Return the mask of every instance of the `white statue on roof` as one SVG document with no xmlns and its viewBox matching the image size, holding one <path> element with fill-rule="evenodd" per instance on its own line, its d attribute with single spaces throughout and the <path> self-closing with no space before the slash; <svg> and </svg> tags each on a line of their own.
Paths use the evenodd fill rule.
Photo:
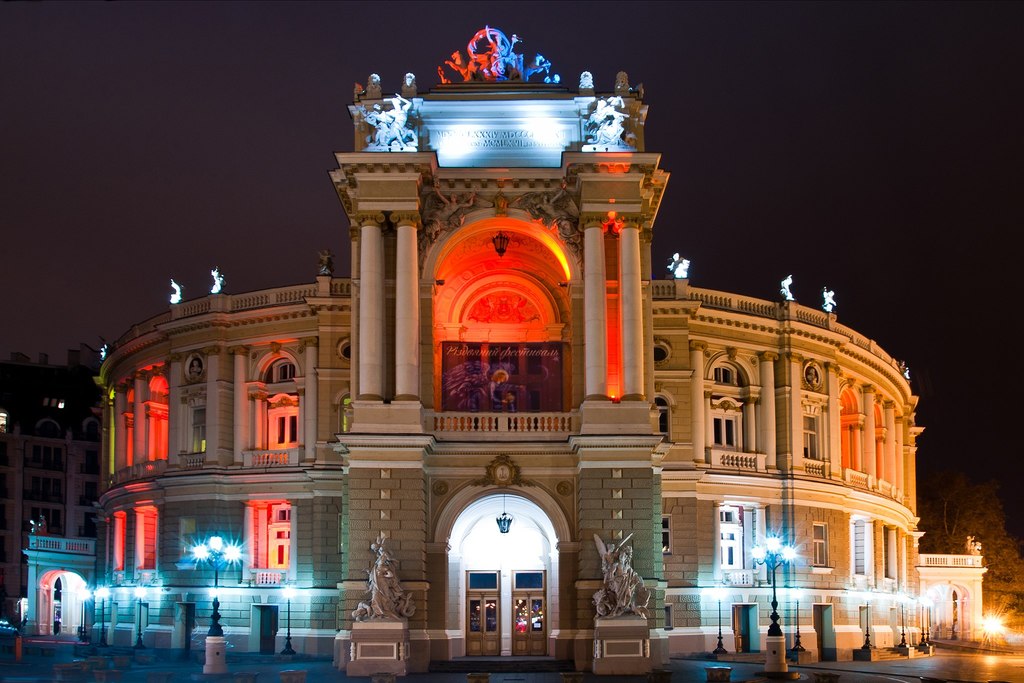
<svg viewBox="0 0 1024 683">
<path fill-rule="evenodd" d="M 824 287 L 823 290 L 823 303 L 822 307 L 825 312 L 832 313 L 836 306 L 835 295 L 834 291 Z"/>
<path fill-rule="evenodd" d="M 181 303 L 182 299 L 182 295 L 183 287 L 179 284 L 172 278 L 170 281 L 173 291 L 171 295 L 169 300 L 171 304 L 177 304 Z"/>
<path fill-rule="evenodd" d="M 793 283 L 793 276 L 791 274 L 781 281 L 780 293 L 784 301 L 794 301 L 795 298 L 791 291 L 791 287 Z"/>
<path fill-rule="evenodd" d="M 224 283 L 224 276 L 219 272 L 219 267 L 216 267 L 210 271 L 213 279 L 213 284 L 210 291 L 211 294 L 218 294 L 222 292 Z"/>
<path fill-rule="evenodd" d="M 681 258 L 679 253 L 674 253 L 670 261 L 668 269 L 676 279 L 688 279 L 688 271 L 690 264 L 689 260 Z"/>
</svg>

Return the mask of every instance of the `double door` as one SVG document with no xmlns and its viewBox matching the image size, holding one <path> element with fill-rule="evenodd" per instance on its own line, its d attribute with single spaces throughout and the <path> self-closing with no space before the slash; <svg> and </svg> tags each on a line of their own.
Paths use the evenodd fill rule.
<svg viewBox="0 0 1024 683">
<path fill-rule="evenodd" d="M 517 593 L 513 595 L 512 651 L 513 655 L 527 655 L 538 656 L 547 654 L 545 596 L 541 593 Z"/>
<path fill-rule="evenodd" d="M 501 645 L 499 592 L 493 591 L 474 591 L 467 593 L 467 655 L 492 656 L 500 655 Z"/>
<path fill-rule="evenodd" d="M 467 573 L 466 610 L 466 656 L 496 656 L 511 654 L 517 656 L 541 656 L 547 654 L 547 605 L 545 585 L 545 573 L 541 571 L 513 571 L 510 582 L 508 576 L 502 583 L 500 571 L 486 572 L 471 571 Z"/>
</svg>

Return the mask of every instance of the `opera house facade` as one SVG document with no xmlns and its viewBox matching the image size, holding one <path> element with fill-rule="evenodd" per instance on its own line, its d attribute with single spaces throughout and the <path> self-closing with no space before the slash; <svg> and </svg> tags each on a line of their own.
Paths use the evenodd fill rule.
<svg viewBox="0 0 1024 683">
<path fill-rule="evenodd" d="M 468 656 L 548 656 L 588 670 L 616 673 L 615 657 L 656 666 L 681 653 L 765 650 L 774 579 L 787 650 L 799 628 L 803 647 L 818 658 L 847 658 L 869 638 L 878 647 L 921 638 L 915 516 L 916 401 L 901 364 L 870 338 L 839 323 L 835 313 L 787 299 L 765 300 L 692 286 L 678 262 L 674 277 L 650 248 L 669 175 L 644 138 L 647 104 L 622 73 L 602 91 L 585 72 L 578 87 L 563 85 L 543 61 L 526 66 L 502 33 L 491 30 L 428 92 L 419 93 L 411 73 L 391 97 L 373 76 L 352 103 L 356 151 L 339 153 L 331 177 L 350 224 L 352 277 L 335 277 L 329 253 L 310 261 L 310 283 L 242 293 L 221 292 L 181 302 L 130 329 L 112 347 L 100 374 L 106 393 L 104 471 L 96 582 L 111 587 L 104 635 L 113 643 L 199 650 L 210 625 L 214 580 L 224 638 L 238 651 L 279 652 L 284 641 L 287 606 L 289 644 L 302 654 L 333 655 L 339 668 L 365 657 L 402 660 L 402 671 L 426 671 L 430 662 Z M 389 650 L 361 630 L 375 618 L 400 633 Z M 238 552 L 209 561 L 194 551 L 217 536 Z M 764 559 L 776 542 L 789 552 L 775 571 Z M 629 636 L 601 638 L 615 619 L 630 624 Z"/>
</svg>

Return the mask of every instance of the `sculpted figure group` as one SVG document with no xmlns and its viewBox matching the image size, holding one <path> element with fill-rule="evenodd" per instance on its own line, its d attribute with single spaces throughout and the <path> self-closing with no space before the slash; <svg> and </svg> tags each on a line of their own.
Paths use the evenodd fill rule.
<svg viewBox="0 0 1024 683">
<path fill-rule="evenodd" d="M 550 74 L 551 64 L 541 53 L 536 53 L 531 62 L 525 64 L 523 55 L 514 51 L 516 44 L 523 41 L 515 33 L 509 38 L 500 30 L 487 26 L 474 34 L 467 46 L 465 58 L 460 51 L 454 51 L 444 64 L 459 75 L 463 81 L 528 81 L 533 75 L 544 72 L 544 82 L 557 83 L 561 80 L 558 74 Z M 437 70 L 442 84 L 452 83 L 444 71 L 444 66 L 439 66 Z"/>
<path fill-rule="evenodd" d="M 594 594 L 593 599 L 598 617 L 616 617 L 628 614 L 635 614 L 646 618 L 648 614 L 647 607 L 650 597 L 650 592 L 643 584 L 643 580 L 631 565 L 633 551 L 631 546 L 624 545 L 631 539 L 632 533 L 616 545 L 613 541 L 606 545 L 596 533 L 593 538 L 602 561 L 603 587 Z"/>
<path fill-rule="evenodd" d="M 363 106 L 358 106 L 365 121 L 374 127 L 374 132 L 367 139 L 367 145 L 364 149 L 371 151 L 414 151 L 418 148 L 416 134 L 409 124 L 409 118 L 412 102 L 396 92 L 395 96 L 386 100 L 391 105 L 391 109 L 386 109 L 379 104 L 375 104 L 370 108 Z"/>
<path fill-rule="evenodd" d="M 401 586 L 396 573 L 397 563 L 384 547 L 385 537 L 381 532 L 371 547 L 377 555 L 374 565 L 367 571 L 368 577 L 367 581 L 369 597 L 369 602 L 359 602 L 357 609 L 352 612 L 352 618 L 356 621 L 364 621 L 369 619 L 390 618 L 396 619 L 407 618 L 414 614 L 415 608 L 411 594 L 406 593 Z"/>
</svg>

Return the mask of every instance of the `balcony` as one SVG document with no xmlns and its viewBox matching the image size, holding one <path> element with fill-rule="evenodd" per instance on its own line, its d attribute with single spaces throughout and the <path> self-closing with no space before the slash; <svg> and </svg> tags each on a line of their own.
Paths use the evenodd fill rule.
<svg viewBox="0 0 1024 683">
<path fill-rule="evenodd" d="M 130 481 L 154 478 L 163 474 L 166 469 L 167 464 L 167 460 L 158 460 L 154 461 L 141 462 L 122 469 L 115 472 L 113 482 L 115 485 Z"/>
<path fill-rule="evenodd" d="M 284 583 L 287 571 L 286 569 L 275 569 L 251 568 L 249 571 L 249 583 L 254 586 L 279 586 Z"/>
<path fill-rule="evenodd" d="M 711 468 L 716 469 L 725 469 L 737 471 L 757 472 L 766 473 L 766 455 L 759 453 L 746 453 L 737 451 L 711 448 Z"/>
<path fill-rule="evenodd" d="M 509 435 L 521 435 L 536 440 L 560 441 L 579 431 L 579 414 L 574 412 L 564 413 L 545 412 L 531 413 L 439 412 L 425 411 L 425 431 L 433 433 L 438 440 L 452 441 L 459 440 L 498 440 Z"/>
<path fill-rule="evenodd" d="M 243 452 L 243 466 L 246 468 L 263 468 L 278 467 L 299 466 L 299 448 L 292 448 L 290 449 L 264 450 L 252 450 Z"/>
<path fill-rule="evenodd" d="M 722 575 L 723 583 L 728 586 L 751 587 L 755 585 L 755 570 L 751 569 L 722 569 Z"/>
<path fill-rule="evenodd" d="M 57 536 L 42 536 L 33 534 L 29 534 L 29 549 L 83 555 L 95 555 L 95 541 L 91 539 L 70 539 Z"/>
<path fill-rule="evenodd" d="M 957 555 L 935 554 L 921 554 L 919 566 L 926 567 L 953 568 L 980 568 L 984 566 L 982 555 Z"/>
</svg>

